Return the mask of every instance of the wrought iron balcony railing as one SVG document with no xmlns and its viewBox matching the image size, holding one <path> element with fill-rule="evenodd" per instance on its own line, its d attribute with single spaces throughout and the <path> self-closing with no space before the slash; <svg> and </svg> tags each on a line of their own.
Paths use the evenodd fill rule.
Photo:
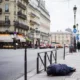
<svg viewBox="0 0 80 80">
<path fill-rule="evenodd" d="M 26 10 L 26 6 L 19 1 L 18 2 L 17 4 L 18 6 L 19 7 L 23 9 Z"/>
<path fill-rule="evenodd" d="M 0 20 L 0 26 L 3 27 L 10 27 L 10 20 L 5 20 L 7 21 Z"/>
<path fill-rule="evenodd" d="M 14 26 L 18 28 L 29 30 L 29 27 L 26 25 L 17 21 L 14 21 Z"/>
<path fill-rule="evenodd" d="M 37 16 L 35 14 L 31 12 L 30 15 L 30 16 L 34 18 L 35 17 Z"/>
<path fill-rule="evenodd" d="M 31 20 L 30 19 L 30 23 L 31 25 L 35 25 L 35 24 L 39 26 L 40 25 L 37 21 Z"/>
<path fill-rule="evenodd" d="M 0 8 L 0 14 L 2 14 L 2 8 Z"/>
<path fill-rule="evenodd" d="M 17 13 L 19 18 L 21 18 L 25 20 L 27 19 L 27 16 L 20 11 L 17 12 L 19 13 Z"/>
<path fill-rule="evenodd" d="M 3 0 L 0 0 L 0 2 L 1 4 Z"/>
</svg>

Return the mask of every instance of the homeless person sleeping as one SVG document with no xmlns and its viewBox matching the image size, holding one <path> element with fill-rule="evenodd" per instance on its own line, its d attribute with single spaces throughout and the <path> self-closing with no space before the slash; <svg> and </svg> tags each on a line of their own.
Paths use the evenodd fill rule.
<svg viewBox="0 0 80 80">
<path fill-rule="evenodd" d="M 50 76 L 48 75 L 59 76 L 63 76 L 67 75 L 72 72 L 75 72 L 77 70 L 75 68 L 68 66 L 65 64 L 53 64 L 47 67 L 47 75 Z"/>
</svg>

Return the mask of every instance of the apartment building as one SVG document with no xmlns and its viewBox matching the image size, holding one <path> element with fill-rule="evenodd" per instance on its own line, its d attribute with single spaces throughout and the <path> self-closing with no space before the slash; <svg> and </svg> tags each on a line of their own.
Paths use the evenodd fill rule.
<svg viewBox="0 0 80 80">
<path fill-rule="evenodd" d="M 50 17 L 49 13 L 46 9 L 45 6 L 45 2 L 42 0 L 31 0 L 29 1 L 28 10 L 28 24 L 30 28 L 29 32 L 30 34 L 29 33 L 30 37 L 32 37 L 33 42 L 34 44 L 38 43 L 39 46 L 40 44 L 41 43 L 47 43 L 51 40 L 49 40 L 50 38 L 50 34 L 49 36 L 50 30 Z"/>
<path fill-rule="evenodd" d="M 16 34 L 26 35 L 28 30 L 29 30 L 29 28 L 27 24 L 27 6 L 28 0 L 0 0 L 0 34 L 5 34 L 3 33 L 11 34 L 15 35 L 14 34 L 18 35 Z M 22 39 L 18 37 L 20 40 Z"/>
<path fill-rule="evenodd" d="M 28 10 L 28 21 L 29 31 L 29 35 L 28 35 L 31 40 L 32 40 L 32 44 L 36 45 L 34 44 L 40 45 L 40 12 L 37 6 L 38 4 L 38 2 L 36 0 L 34 1 L 29 1 Z M 37 4 L 35 4 L 36 2 Z"/>
<path fill-rule="evenodd" d="M 26 23 L 27 23 L 27 8 L 26 10 L 27 6 L 26 8 L 27 4 L 27 0 L 0 0 L 0 32 L 4 31 L 2 32 L 8 31 L 13 32 L 17 32 L 21 33 L 26 34 L 26 33 L 29 28 Z"/>
<path fill-rule="evenodd" d="M 26 37 L 27 36 L 31 39 L 33 44 L 35 45 L 36 44 L 40 45 L 41 42 L 47 43 L 49 42 L 50 24 L 50 16 L 48 11 L 46 10 L 45 5 L 45 1 L 41 0 L 0 0 L 0 34 L 6 33 L 10 34 L 11 37 L 14 41 L 14 36 L 17 40 L 18 37 L 21 41 L 24 41 L 24 39 L 22 39 L 23 34 Z M 19 34 L 22 35 L 21 38 L 15 35 Z M 13 33 L 13 37 L 12 35 Z"/>
<path fill-rule="evenodd" d="M 58 43 L 62 45 L 64 44 L 69 45 L 70 45 L 72 37 L 72 34 L 69 32 L 68 32 L 64 31 L 66 32 L 59 31 L 51 33 L 51 42 Z"/>
<path fill-rule="evenodd" d="M 46 8 L 45 5 L 45 1 L 41 0 L 37 0 L 39 1 L 38 5 L 40 10 L 40 27 L 41 33 L 40 37 L 41 35 L 41 40 L 39 41 L 46 43 L 50 43 L 50 17 L 49 13 Z"/>
</svg>

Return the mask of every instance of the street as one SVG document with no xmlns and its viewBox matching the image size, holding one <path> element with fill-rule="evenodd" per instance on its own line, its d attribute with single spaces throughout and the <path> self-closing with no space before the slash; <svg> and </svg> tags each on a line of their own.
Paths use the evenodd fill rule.
<svg viewBox="0 0 80 80">
<path fill-rule="evenodd" d="M 24 73 L 24 49 L 20 49 L 14 50 L 10 49 L 12 50 L 7 49 L 3 50 L 5 49 L 0 49 L 0 80 L 14 80 L 19 77 L 23 75 Z M 54 49 L 27 49 L 27 58 L 28 62 L 27 60 L 28 64 L 27 62 L 28 66 L 28 72 L 29 72 L 35 69 L 36 67 L 36 61 L 37 53 L 40 52 L 52 50 Z M 58 59 L 64 58 L 63 57 L 63 47 L 62 49 L 58 49 L 57 53 L 58 51 Z M 68 49 L 67 50 L 68 52 Z"/>
</svg>

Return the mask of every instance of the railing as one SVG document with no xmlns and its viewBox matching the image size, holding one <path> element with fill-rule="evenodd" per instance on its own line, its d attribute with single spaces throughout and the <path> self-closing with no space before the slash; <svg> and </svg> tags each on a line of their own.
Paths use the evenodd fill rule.
<svg viewBox="0 0 80 80">
<path fill-rule="evenodd" d="M 0 14 L 2 14 L 2 8 L 0 8 Z"/>
<path fill-rule="evenodd" d="M 14 26 L 17 27 L 24 29 L 29 30 L 29 26 L 25 25 L 26 24 L 21 23 L 18 21 L 14 21 Z"/>
<path fill-rule="evenodd" d="M 37 74 L 40 73 L 41 71 L 43 71 L 43 70 L 46 71 L 47 67 L 49 64 L 51 65 L 51 64 L 53 64 L 53 63 L 59 63 L 57 62 L 57 59 L 59 57 L 60 54 L 58 54 L 58 50 L 61 50 L 56 48 L 56 47 L 55 50 L 52 50 L 52 51 L 38 52 L 38 54 L 37 54 L 37 60 L 36 61 L 37 61 L 37 67 L 36 70 L 37 70 Z M 65 60 L 65 57 L 67 55 L 67 53 L 69 53 L 69 48 L 66 48 L 65 43 L 63 48 L 61 54 L 62 55 L 62 59 Z M 43 54 L 43 56 L 41 54 Z M 41 65 L 41 64 L 43 64 Z M 60 52 L 60 51 L 59 51 Z M 42 67 L 41 67 L 42 66 Z"/>
<path fill-rule="evenodd" d="M 26 10 L 26 6 L 20 2 L 18 1 L 17 5 L 23 9 Z"/>
<path fill-rule="evenodd" d="M 0 0 L 0 2 L 1 4 L 3 0 Z"/>
<path fill-rule="evenodd" d="M 4 21 L 0 20 L 0 26 L 6 26 L 4 27 L 8 26 L 9 28 L 10 24 L 10 20 Z"/>
<path fill-rule="evenodd" d="M 37 73 L 39 73 L 43 70 L 46 71 L 47 67 L 47 61 L 49 61 L 49 64 L 52 64 L 53 62 L 52 62 L 54 58 L 54 64 L 55 63 L 57 63 L 57 50 L 56 49 L 51 51 L 39 52 L 37 55 Z M 42 65 L 43 65 L 43 69 L 40 70 L 40 60 Z M 42 58 L 41 54 L 45 54 L 44 55 Z M 51 53 L 48 53 L 49 52 Z"/>
<path fill-rule="evenodd" d="M 25 20 L 27 19 L 27 16 L 20 11 L 17 12 L 19 13 L 17 13 L 19 18 L 21 18 Z"/>
</svg>

